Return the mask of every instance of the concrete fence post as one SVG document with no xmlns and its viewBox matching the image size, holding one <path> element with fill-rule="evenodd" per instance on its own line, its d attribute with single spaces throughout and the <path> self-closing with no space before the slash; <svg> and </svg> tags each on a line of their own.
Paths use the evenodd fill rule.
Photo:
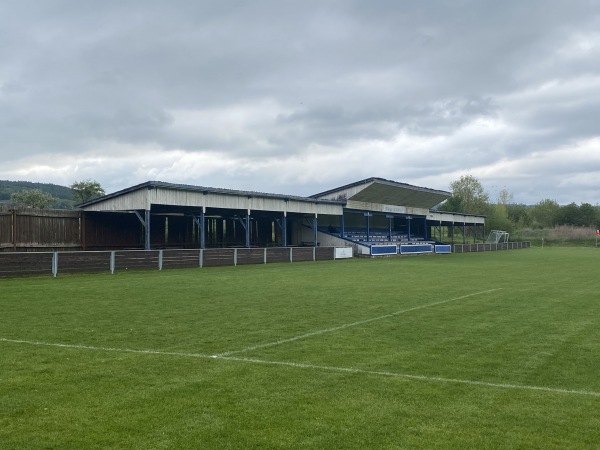
<svg viewBox="0 0 600 450">
<path fill-rule="evenodd" d="M 110 270 L 111 274 L 114 274 L 115 270 L 115 251 L 111 251 L 110 254 Z"/>
<path fill-rule="evenodd" d="M 53 252 L 52 263 L 52 273 L 53 277 L 56 277 L 58 272 L 58 252 Z"/>
</svg>

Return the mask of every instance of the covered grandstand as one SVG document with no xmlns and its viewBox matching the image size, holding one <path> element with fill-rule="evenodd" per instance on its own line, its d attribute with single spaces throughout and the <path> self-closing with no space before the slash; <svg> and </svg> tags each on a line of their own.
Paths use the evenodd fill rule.
<svg viewBox="0 0 600 450">
<path fill-rule="evenodd" d="M 485 217 L 434 211 L 435 207 L 451 196 L 449 192 L 419 187 L 380 178 L 369 178 L 308 197 L 234 190 L 149 181 L 78 205 L 85 212 L 82 226 L 86 227 L 84 249 L 111 248 L 193 248 L 319 246 L 352 247 L 357 254 L 380 254 L 405 253 L 401 250 L 428 251 L 445 237 L 453 240 L 458 228 L 463 244 L 468 236 L 484 235 Z"/>
<path fill-rule="evenodd" d="M 340 245 L 349 242 L 355 247 L 357 253 L 366 254 L 413 253 L 430 252 L 434 251 L 434 244 L 441 243 L 444 229 L 447 237 L 454 242 L 455 230 L 457 226 L 463 241 L 469 233 L 473 238 L 484 233 L 485 220 L 483 216 L 436 212 L 434 208 L 451 196 L 449 192 L 420 187 L 379 178 L 369 178 L 317 194 L 311 197 L 317 199 L 341 200 L 345 201 L 343 214 L 328 224 L 320 223 L 320 231 L 330 236 L 327 240 L 328 244 Z"/>
</svg>

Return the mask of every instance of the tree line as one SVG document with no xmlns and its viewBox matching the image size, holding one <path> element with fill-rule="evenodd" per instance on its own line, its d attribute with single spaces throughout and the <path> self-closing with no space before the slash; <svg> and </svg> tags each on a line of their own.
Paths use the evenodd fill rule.
<svg viewBox="0 0 600 450">
<path fill-rule="evenodd" d="M 513 196 L 506 189 L 500 192 L 495 202 L 492 201 L 479 180 L 471 175 L 465 175 L 450 184 L 452 196 L 441 205 L 437 210 L 486 216 L 486 228 L 502 230 L 511 232 L 527 228 L 551 228 L 562 225 L 580 227 L 587 227 L 600 228 L 600 206 L 587 203 L 562 205 L 551 199 L 544 199 L 534 205 L 517 204 L 512 202 Z"/>
<path fill-rule="evenodd" d="M 14 207 L 34 208 L 43 209 L 53 207 L 65 207 L 65 198 L 61 198 L 54 195 L 52 191 L 45 190 L 45 185 L 40 185 L 40 187 L 30 188 L 23 188 L 11 193 L 9 204 Z M 77 181 L 71 184 L 68 188 L 57 186 L 63 189 L 57 190 L 65 197 L 64 190 L 67 189 L 71 197 L 70 206 L 68 202 L 66 207 L 72 207 L 74 203 L 81 203 L 106 194 L 100 183 L 94 180 L 85 180 L 83 181 Z"/>
</svg>

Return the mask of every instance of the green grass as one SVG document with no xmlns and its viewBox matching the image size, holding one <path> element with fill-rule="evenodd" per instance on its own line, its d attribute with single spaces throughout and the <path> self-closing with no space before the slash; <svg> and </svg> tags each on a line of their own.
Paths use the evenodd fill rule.
<svg viewBox="0 0 600 450">
<path fill-rule="evenodd" d="M 589 248 L 534 248 L 501 252 L 198 269 L 0 280 L 0 449 L 80 449 L 109 448 L 150 449 L 209 448 L 303 449 L 356 448 L 508 448 L 600 448 L 600 297 L 597 290 L 600 250 Z"/>
</svg>

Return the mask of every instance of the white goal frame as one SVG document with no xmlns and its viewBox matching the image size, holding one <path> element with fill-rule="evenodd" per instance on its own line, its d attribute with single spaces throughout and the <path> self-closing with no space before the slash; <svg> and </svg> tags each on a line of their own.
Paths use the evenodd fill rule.
<svg viewBox="0 0 600 450">
<path fill-rule="evenodd" d="M 489 235 L 486 241 L 488 243 L 492 243 L 496 244 L 501 243 L 507 243 L 509 239 L 509 233 L 505 231 L 501 230 L 492 230 Z"/>
</svg>

